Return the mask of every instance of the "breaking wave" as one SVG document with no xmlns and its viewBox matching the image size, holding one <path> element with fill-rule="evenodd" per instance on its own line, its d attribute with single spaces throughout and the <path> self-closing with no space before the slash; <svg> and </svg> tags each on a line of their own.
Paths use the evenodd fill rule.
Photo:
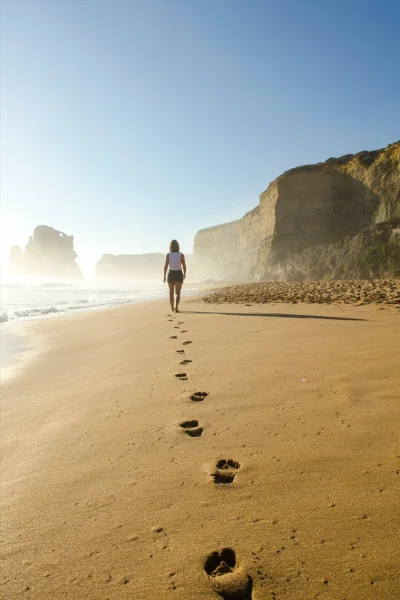
<svg viewBox="0 0 400 600">
<path fill-rule="evenodd" d="M 162 298 L 167 299 L 167 287 L 159 282 L 153 283 L 138 283 L 118 285 L 108 287 L 103 284 L 85 284 L 81 286 L 49 285 L 24 285 L 20 284 L 2 285 L 1 290 L 0 323 L 5 324 L 17 323 L 21 321 L 45 318 L 50 318 L 82 311 L 89 311 L 93 310 L 111 308 L 136 302 Z M 192 288 L 185 291 L 185 295 L 191 295 L 196 292 L 196 288 Z"/>
<path fill-rule="evenodd" d="M 57 316 L 74 312 L 110 308 L 139 301 L 155 299 L 166 296 L 166 288 L 158 284 L 138 284 L 131 286 L 110 288 L 98 285 L 78 287 L 74 286 L 36 285 L 8 285 L 2 286 L 1 293 L 0 324 Z"/>
</svg>

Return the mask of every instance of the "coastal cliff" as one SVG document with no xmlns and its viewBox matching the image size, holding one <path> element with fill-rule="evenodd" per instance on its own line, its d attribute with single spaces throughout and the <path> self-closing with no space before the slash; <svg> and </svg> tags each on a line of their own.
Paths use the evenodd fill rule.
<svg viewBox="0 0 400 600">
<path fill-rule="evenodd" d="M 193 263 L 194 276 L 198 279 L 222 279 L 231 278 L 241 280 L 253 279 L 255 273 L 260 243 L 260 208 L 257 207 L 245 215 L 242 219 L 217 226 L 200 230 L 194 238 Z"/>
<path fill-rule="evenodd" d="M 10 250 L 9 269 L 11 275 L 19 277 L 24 277 L 47 278 L 69 280 L 78 280 L 82 279 L 82 274 L 76 261 L 77 255 L 74 249 L 74 237 L 66 234 L 51 227 L 44 225 L 40 225 L 34 229 L 34 233 L 30 237 L 24 251 L 18 246 L 12 246 Z"/>
<path fill-rule="evenodd" d="M 329 159 L 325 162 L 291 169 L 274 180 L 260 197 L 260 206 L 239 221 L 199 231 L 195 238 L 194 253 L 196 274 L 200 279 L 204 277 L 202 266 L 210 268 L 210 278 L 220 278 L 300 281 L 307 279 L 327 279 L 400 276 L 400 141 L 384 149 Z M 249 222 L 248 215 L 254 215 Z"/>
</svg>

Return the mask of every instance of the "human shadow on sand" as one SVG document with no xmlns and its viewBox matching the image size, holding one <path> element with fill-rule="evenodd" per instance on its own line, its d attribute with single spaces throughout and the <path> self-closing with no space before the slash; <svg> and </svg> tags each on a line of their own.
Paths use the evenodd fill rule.
<svg viewBox="0 0 400 600">
<path fill-rule="evenodd" d="M 256 313 L 224 312 L 192 311 L 185 311 L 185 313 L 195 314 L 214 315 L 238 316 L 249 317 L 270 317 L 285 318 L 308 319 L 320 319 L 324 320 L 345 321 L 368 321 L 368 319 L 345 317 L 341 317 L 318 315 L 311 315 L 283 313 Z"/>
</svg>

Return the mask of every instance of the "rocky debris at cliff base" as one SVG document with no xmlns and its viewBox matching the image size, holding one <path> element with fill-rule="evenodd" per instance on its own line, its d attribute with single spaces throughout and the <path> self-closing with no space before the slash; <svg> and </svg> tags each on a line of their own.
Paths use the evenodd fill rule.
<svg viewBox="0 0 400 600">
<path fill-rule="evenodd" d="M 390 280 L 345 280 L 298 282 L 263 282 L 230 286 L 224 287 L 202 296 L 201 301 L 214 304 L 231 303 L 244 304 L 251 303 L 260 304 L 276 302 L 293 303 L 314 303 L 323 304 L 340 303 L 358 305 L 375 303 L 390 305 L 400 305 L 400 279 L 392 279 Z"/>
</svg>

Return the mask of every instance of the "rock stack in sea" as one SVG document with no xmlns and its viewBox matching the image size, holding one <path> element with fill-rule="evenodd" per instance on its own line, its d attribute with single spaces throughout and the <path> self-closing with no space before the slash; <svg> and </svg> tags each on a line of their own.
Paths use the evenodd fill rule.
<svg viewBox="0 0 400 600">
<path fill-rule="evenodd" d="M 15 276 L 59 279 L 66 280 L 82 280 L 82 274 L 76 261 L 77 255 L 74 249 L 74 236 L 66 234 L 51 227 L 44 225 L 40 225 L 34 229 L 34 233 L 29 239 L 24 251 L 18 246 L 12 246 L 10 250 L 10 256 L 9 269 L 11 274 Z"/>
</svg>

